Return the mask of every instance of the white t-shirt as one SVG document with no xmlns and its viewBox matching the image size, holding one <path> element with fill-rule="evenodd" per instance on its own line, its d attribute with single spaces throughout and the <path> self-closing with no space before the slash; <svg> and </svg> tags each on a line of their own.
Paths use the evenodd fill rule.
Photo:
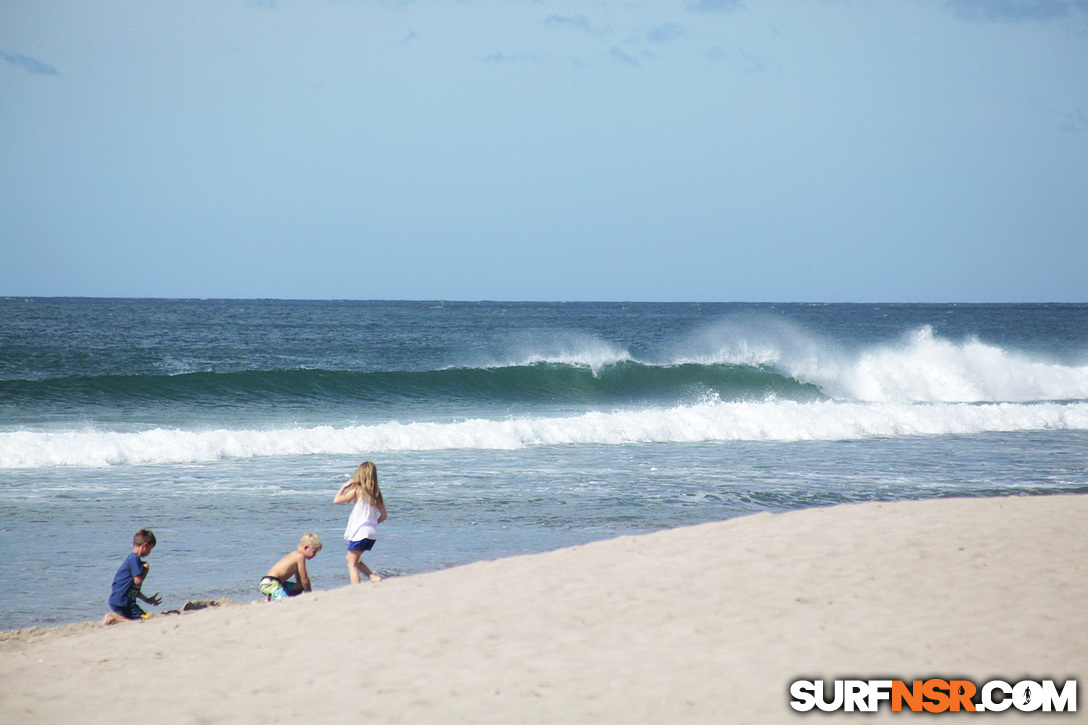
<svg viewBox="0 0 1088 725">
<path fill-rule="evenodd" d="M 347 541 L 358 541 L 364 539 L 376 539 L 376 529 L 380 513 L 380 509 L 363 498 L 355 503 L 350 515 L 344 537 Z"/>
</svg>

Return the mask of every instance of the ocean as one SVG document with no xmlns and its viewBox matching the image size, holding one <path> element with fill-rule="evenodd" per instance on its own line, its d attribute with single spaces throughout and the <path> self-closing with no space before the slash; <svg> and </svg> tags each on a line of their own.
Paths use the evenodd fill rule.
<svg viewBox="0 0 1088 725">
<path fill-rule="evenodd" d="M 754 513 L 877 500 L 1088 492 L 1088 305 L 602 303 L 406 302 L 0 298 L 0 569 L 0 630 L 100 619 L 115 571 L 131 547 L 131 534 L 145 526 L 158 536 L 144 593 L 162 593 L 161 612 L 193 599 L 254 600 L 261 575 L 307 531 L 321 535 L 326 547 L 309 565 L 315 590 L 348 585 L 342 534 L 350 508 L 331 504 L 337 488 L 363 460 L 374 460 L 390 514 L 366 563 L 387 578 Z"/>
</svg>

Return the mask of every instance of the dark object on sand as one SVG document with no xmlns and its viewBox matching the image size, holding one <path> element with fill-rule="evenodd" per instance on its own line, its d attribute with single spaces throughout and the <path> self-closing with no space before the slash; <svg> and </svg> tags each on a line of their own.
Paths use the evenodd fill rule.
<svg viewBox="0 0 1088 725">
<path fill-rule="evenodd" d="M 218 607 L 221 603 L 216 600 L 190 600 L 192 601 L 187 601 L 183 607 L 183 611 L 192 611 L 212 607 Z"/>
</svg>

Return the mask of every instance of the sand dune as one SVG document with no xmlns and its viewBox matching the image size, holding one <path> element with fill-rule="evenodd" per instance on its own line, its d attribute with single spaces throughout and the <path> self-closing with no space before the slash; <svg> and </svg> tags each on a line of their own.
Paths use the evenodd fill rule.
<svg viewBox="0 0 1088 725">
<path fill-rule="evenodd" d="M 282 603 L 227 606 L 107 628 L 92 624 L 4 633 L 0 640 L 0 721 L 5 723 L 112 722 L 184 723 L 286 721 L 300 716 L 312 722 L 475 723 L 557 723 L 778 722 L 800 716 L 827 723 L 828 715 L 793 713 L 788 687 L 794 679 L 963 677 L 975 681 L 1084 678 L 1088 664 L 1088 496 L 1049 496 L 866 504 L 749 517 L 634 537 L 315 593 Z M 1004 713 L 1000 720 L 1086 721 L 1083 707 L 1074 715 Z M 910 713 L 892 714 L 885 705 L 878 719 L 912 720 Z M 872 721 L 872 716 L 843 713 L 829 720 Z"/>
</svg>

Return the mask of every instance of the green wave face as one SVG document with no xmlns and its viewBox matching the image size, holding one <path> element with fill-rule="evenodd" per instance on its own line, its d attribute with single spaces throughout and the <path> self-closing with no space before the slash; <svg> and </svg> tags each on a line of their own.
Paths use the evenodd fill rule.
<svg viewBox="0 0 1088 725">
<path fill-rule="evenodd" d="M 313 404 L 353 402 L 390 405 L 406 402 L 420 403 L 461 401 L 473 404 L 505 404 L 552 402 L 568 404 L 681 403 L 712 396 L 722 400 L 762 400 L 770 397 L 805 402 L 826 398 L 817 387 L 764 367 L 688 364 L 661 366 L 625 361 L 594 371 L 585 366 L 547 362 L 518 366 L 410 371 L 366 372 L 315 370 L 260 371 L 166 375 L 80 377 L 37 381 L 0 381 L 0 404 L 26 407 L 66 405 L 133 405 L 167 403 L 206 406 L 244 406 L 263 403 Z"/>
</svg>

